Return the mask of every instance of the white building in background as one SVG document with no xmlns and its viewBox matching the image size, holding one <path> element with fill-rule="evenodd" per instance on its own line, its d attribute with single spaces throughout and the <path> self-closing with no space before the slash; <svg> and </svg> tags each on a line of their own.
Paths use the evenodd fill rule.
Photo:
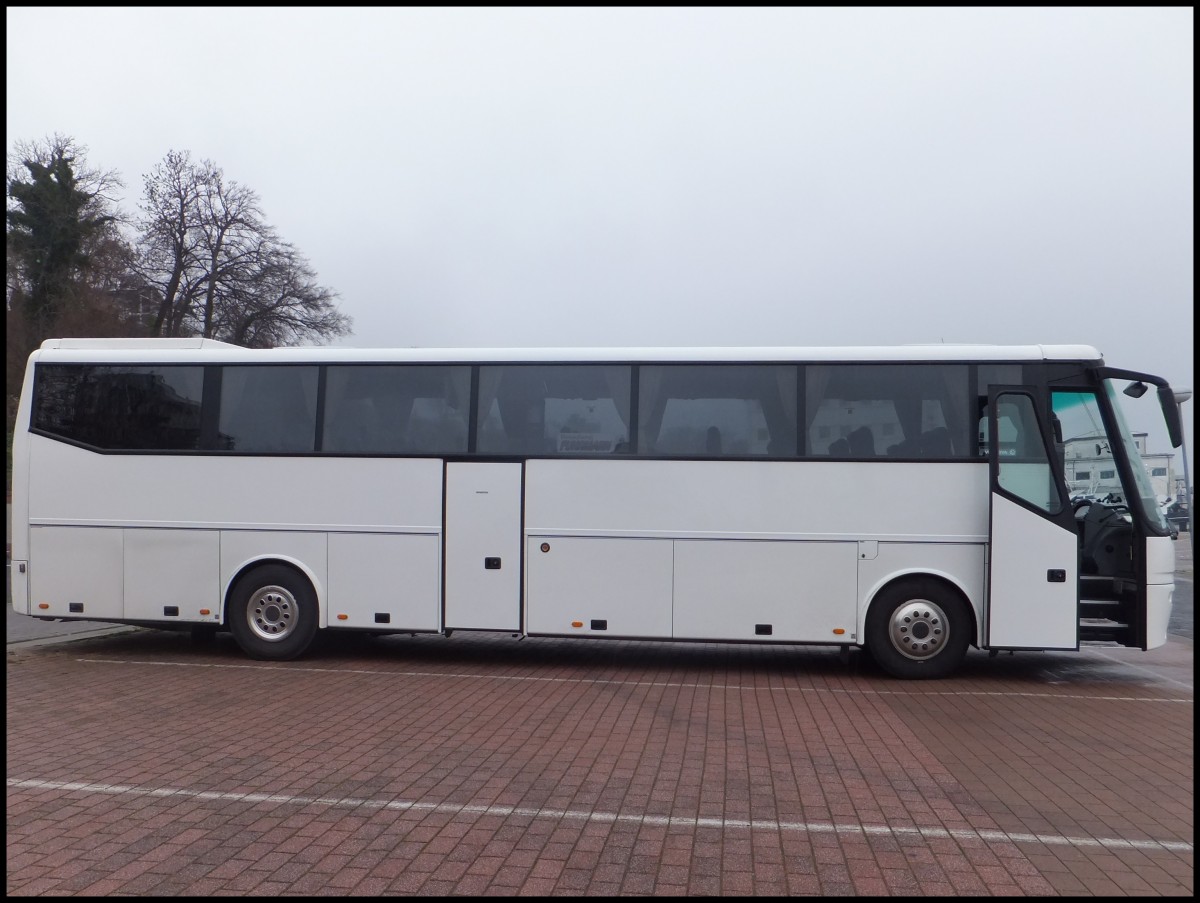
<svg viewBox="0 0 1200 903">
<path fill-rule="evenodd" d="M 1112 453 L 1103 437 L 1085 436 L 1068 440 L 1065 444 L 1065 464 L 1066 478 L 1072 495 L 1085 495 L 1102 498 L 1111 492 L 1119 492 L 1120 483 Z M 1133 436 L 1147 473 L 1150 477 L 1156 496 L 1160 500 L 1182 498 L 1185 491 L 1183 476 L 1174 474 L 1173 465 L 1174 453 L 1150 453 L 1147 449 L 1147 433 L 1134 432 Z"/>
</svg>

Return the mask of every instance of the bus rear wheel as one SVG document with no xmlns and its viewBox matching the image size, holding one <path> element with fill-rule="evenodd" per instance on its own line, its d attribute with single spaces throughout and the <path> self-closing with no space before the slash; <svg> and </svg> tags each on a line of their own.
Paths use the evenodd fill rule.
<svg viewBox="0 0 1200 903">
<path fill-rule="evenodd" d="M 239 579 L 230 595 L 227 623 L 237 643 L 249 657 L 260 660 L 288 660 L 296 658 L 306 651 L 317 631 L 318 608 L 315 593 L 309 581 L 290 568 L 282 565 L 267 565 L 253 569 Z"/>
<path fill-rule="evenodd" d="M 891 676 L 906 679 L 933 679 L 945 677 L 958 668 L 964 658 L 971 639 L 971 620 L 968 608 L 957 593 L 934 580 L 923 579 L 907 581 L 885 588 L 872 603 L 866 622 L 866 637 L 868 650 L 878 665 Z"/>
</svg>

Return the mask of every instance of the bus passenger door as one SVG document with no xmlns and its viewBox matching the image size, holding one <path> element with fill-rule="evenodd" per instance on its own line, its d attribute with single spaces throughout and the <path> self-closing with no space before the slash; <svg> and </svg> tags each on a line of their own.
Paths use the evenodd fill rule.
<svg viewBox="0 0 1200 903">
<path fill-rule="evenodd" d="M 1053 455 L 1054 437 L 1050 434 L 1048 418 L 1031 387 L 991 387 L 986 419 L 981 425 L 989 459 L 990 532 L 987 615 L 982 644 L 992 648 L 1077 649 L 1079 624 L 1077 534 L 1064 480 Z"/>
<path fill-rule="evenodd" d="M 521 510 L 523 465 L 519 463 L 446 463 L 445 526 L 444 524 L 445 608 L 444 626 L 449 629 L 518 630 L 520 626 L 521 585 Z"/>
</svg>

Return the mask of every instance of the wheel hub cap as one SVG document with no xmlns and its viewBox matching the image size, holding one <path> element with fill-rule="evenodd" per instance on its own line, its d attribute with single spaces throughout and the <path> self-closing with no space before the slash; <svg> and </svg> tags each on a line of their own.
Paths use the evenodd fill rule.
<svg viewBox="0 0 1200 903">
<path fill-rule="evenodd" d="M 940 607 L 926 600 L 912 600 L 898 607 L 892 616 L 889 626 L 889 637 L 895 649 L 908 658 L 918 661 L 933 658 L 945 645 L 949 634 L 946 616 Z"/>
<path fill-rule="evenodd" d="M 288 590 L 278 586 L 268 586 L 260 589 L 251 597 L 246 614 L 248 625 L 259 638 L 269 641 L 276 641 L 284 639 L 295 629 L 298 613 L 298 606 L 295 598 Z"/>
</svg>

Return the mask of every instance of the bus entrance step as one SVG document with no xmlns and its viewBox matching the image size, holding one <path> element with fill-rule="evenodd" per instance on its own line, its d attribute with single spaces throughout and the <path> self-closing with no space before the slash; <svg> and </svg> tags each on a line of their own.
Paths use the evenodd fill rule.
<svg viewBox="0 0 1200 903">
<path fill-rule="evenodd" d="M 1130 581 L 1123 580 L 1119 578 L 1088 576 L 1080 576 L 1079 581 L 1081 595 L 1085 596 L 1087 601 L 1114 601 L 1125 597 L 1136 590 L 1135 585 Z"/>
<path fill-rule="evenodd" d="M 1112 643 L 1122 644 L 1130 632 L 1130 625 L 1102 618 L 1081 618 L 1079 625 L 1079 640 L 1081 644 Z"/>
<path fill-rule="evenodd" d="M 1119 623 L 1116 617 L 1124 615 L 1126 605 L 1122 601 L 1103 599 L 1084 599 L 1080 601 L 1081 625 L 1096 622 L 1112 622 Z"/>
</svg>

